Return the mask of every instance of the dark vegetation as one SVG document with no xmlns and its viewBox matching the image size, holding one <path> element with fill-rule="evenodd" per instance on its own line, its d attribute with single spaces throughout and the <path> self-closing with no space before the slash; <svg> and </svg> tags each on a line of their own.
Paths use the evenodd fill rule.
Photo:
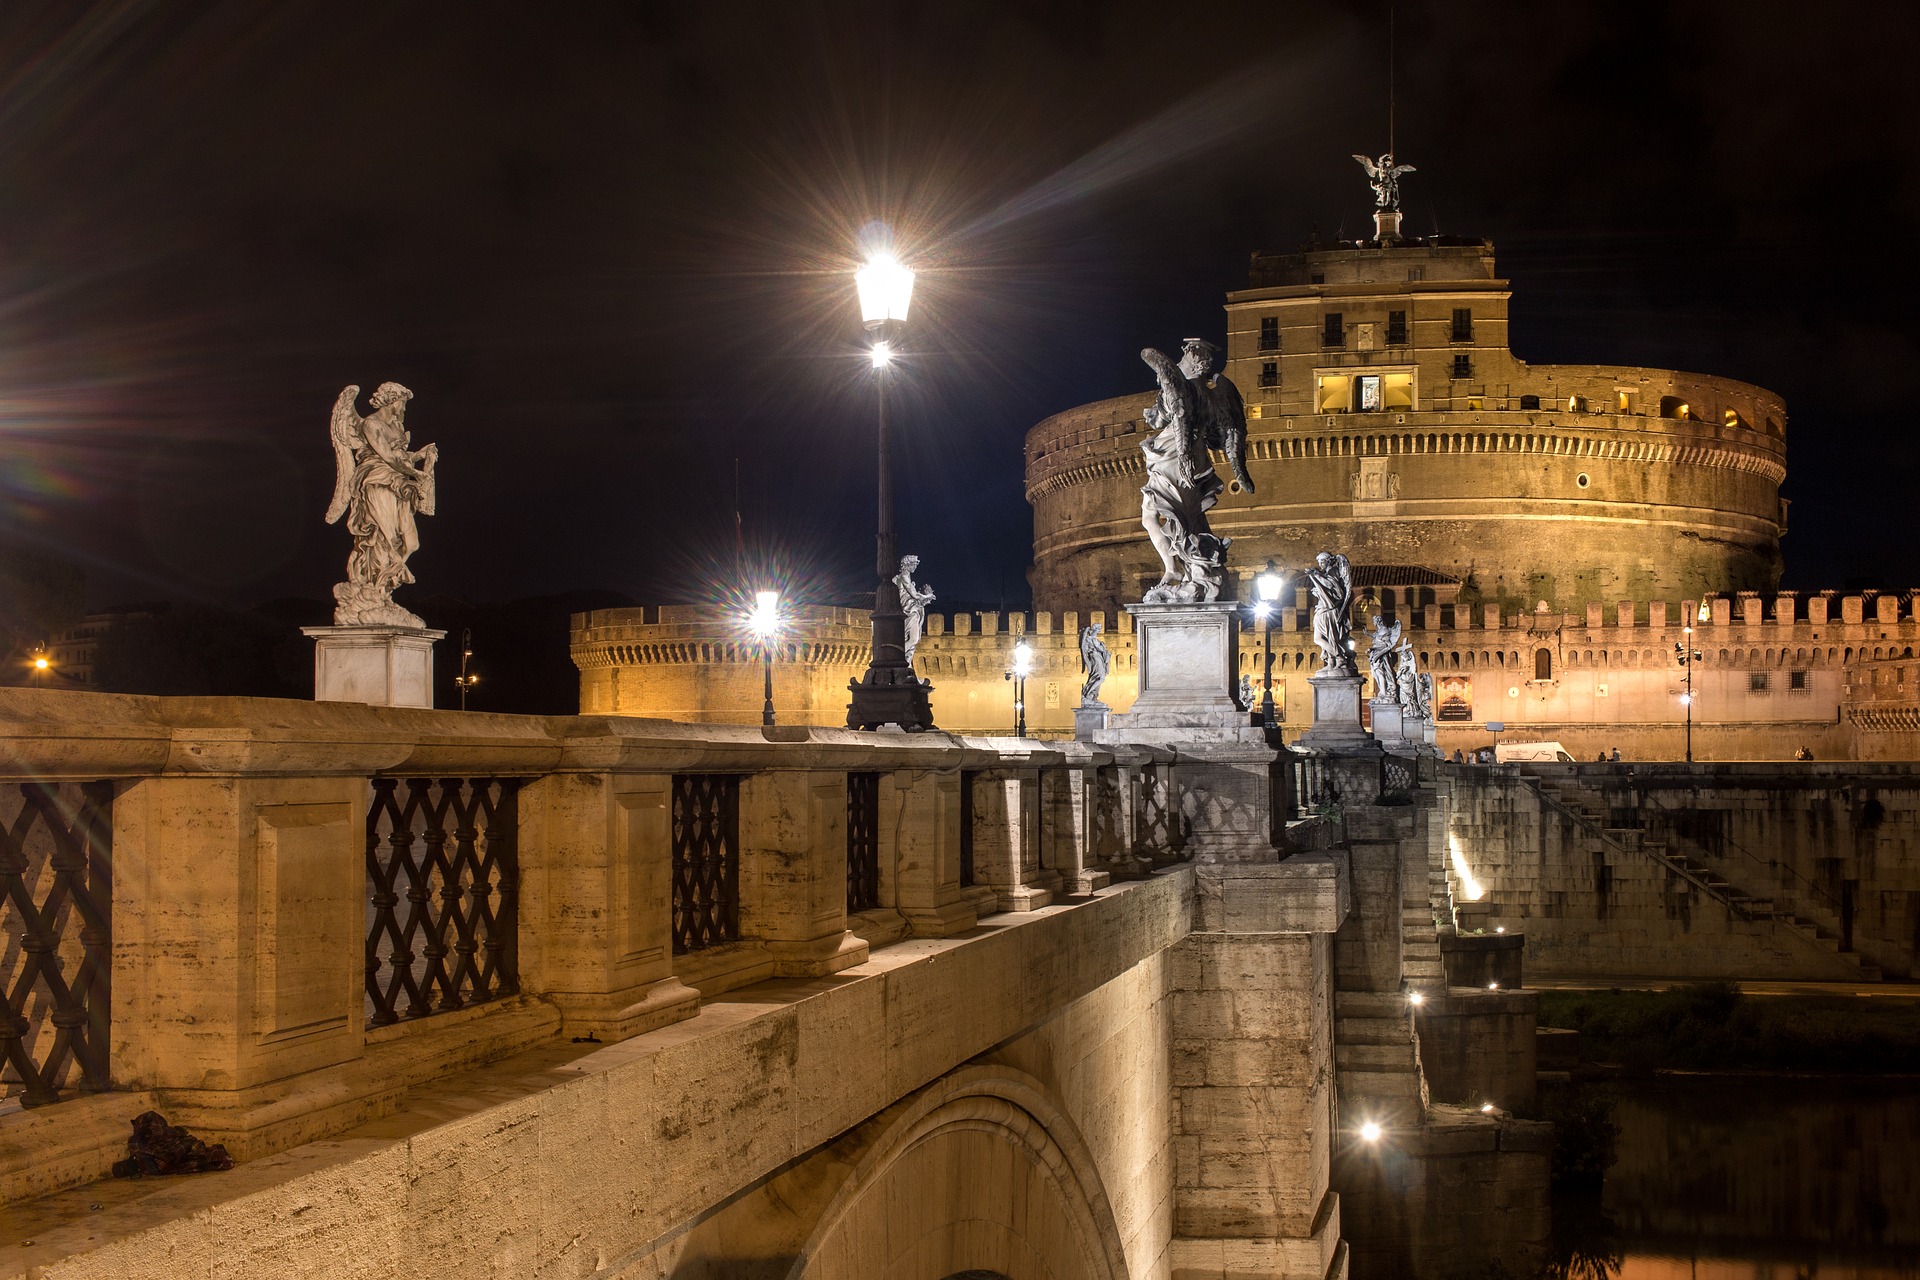
<svg viewBox="0 0 1920 1280">
<path fill-rule="evenodd" d="M 1635 1070 L 1788 1071 L 1876 1074 L 1920 1072 L 1920 1001 L 1898 998 L 1804 995 L 1743 995 L 1733 983 L 1708 983 L 1655 991 L 1541 991 L 1539 1025 L 1579 1030 L 1581 1062 Z"/>
</svg>

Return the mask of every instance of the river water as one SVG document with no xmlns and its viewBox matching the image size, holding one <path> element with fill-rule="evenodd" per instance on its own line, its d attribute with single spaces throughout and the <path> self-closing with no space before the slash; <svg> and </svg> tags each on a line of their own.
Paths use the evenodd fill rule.
<svg viewBox="0 0 1920 1280">
<path fill-rule="evenodd" d="M 1596 1211 L 1592 1200 L 1556 1205 L 1556 1234 L 1568 1276 L 1652 1280 L 1920 1280 L 1920 1080 L 1789 1077 L 1660 1076 L 1652 1080 L 1616 1083 L 1617 1160 L 1608 1171 Z"/>
</svg>

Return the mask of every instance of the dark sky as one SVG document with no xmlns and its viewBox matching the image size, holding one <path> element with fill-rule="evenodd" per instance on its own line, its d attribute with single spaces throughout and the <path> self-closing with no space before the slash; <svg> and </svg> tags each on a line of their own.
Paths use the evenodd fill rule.
<svg viewBox="0 0 1920 1280">
<path fill-rule="evenodd" d="M 816 599 L 852 594 L 871 556 L 872 405 L 850 282 L 856 229 L 886 217 L 922 270 L 898 401 L 902 540 L 946 601 L 1024 601 L 1031 519 L 1021 494 L 1019 440 L 1034 421 L 1070 405 L 1146 387 L 1137 349 L 1222 330 L 1221 294 L 1244 283 L 1247 253 L 1366 227 L 1371 198 L 1349 154 L 1386 146 L 1384 3 L 656 3 L 608 0 L 175 4 L 11 1 L 0 7 L 0 527 L 87 560 L 95 603 L 168 596 L 241 604 L 287 593 L 320 597 L 340 575 L 348 535 L 320 521 L 332 479 L 326 413 L 340 386 L 400 380 L 416 390 L 408 425 L 442 450 L 439 513 L 424 522 L 418 588 L 489 599 L 601 586 L 650 600 L 703 598 L 733 573 L 735 464 L 749 558 L 771 556 Z M 1913 386 L 1918 382 L 1915 5 L 1553 3 L 1400 3 L 1398 151 L 1420 171 L 1406 182 L 1408 230 L 1491 235 L 1517 292 L 1513 344 L 1525 359 L 1683 367 L 1761 382 L 1790 404 L 1788 585 L 1817 588 L 1860 574 L 1920 586 Z"/>
</svg>

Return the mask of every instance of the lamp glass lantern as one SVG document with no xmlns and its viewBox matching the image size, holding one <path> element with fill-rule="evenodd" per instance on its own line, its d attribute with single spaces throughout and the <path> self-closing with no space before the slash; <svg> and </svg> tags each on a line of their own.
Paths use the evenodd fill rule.
<svg viewBox="0 0 1920 1280">
<path fill-rule="evenodd" d="M 875 253 L 855 275 L 863 322 L 871 329 L 890 322 L 904 322 L 907 318 L 914 285 L 915 272 L 903 264 L 891 253 Z"/>
<path fill-rule="evenodd" d="M 1263 693 L 1260 706 L 1262 727 L 1270 730 L 1276 727 L 1277 720 L 1272 677 L 1273 656 L 1271 639 L 1272 617 L 1284 585 L 1286 574 L 1269 558 L 1264 568 L 1254 579 L 1258 598 L 1255 604 L 1255 612 L 1263 627 Z"/>
</svg>

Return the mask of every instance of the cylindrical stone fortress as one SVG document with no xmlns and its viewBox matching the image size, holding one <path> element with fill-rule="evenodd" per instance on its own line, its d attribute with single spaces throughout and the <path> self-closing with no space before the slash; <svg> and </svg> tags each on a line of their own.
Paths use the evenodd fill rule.
<svg viewBox="0 0 1920 1280">
<path fill-rule="evenodd" d="M 1228 566 L 1245 577 L 1269 559 L 1296 569 L 1325 547 L 1344 551 L 1384 607 L 1442 602 L 1499 602 L 1511 611 L 1546 601 L 1677 598 L 1775 588 L 1780 575 L 1786 411 L 1776 394 L 1724 378 L 1643 368 L 1525 364 L 1507 348 L 1508 284 L 1496 277 L 1491 242 L 1441 238 L 1374 245 L 1316 246 L 1295 255 L 1253 257 L 1250 288 L 1228 295 L 1228 371 L 1248 403 L 1250 496 L 1232 484 L 1211 516 L 1216 532 L 1235 539 Z M 1142 412 L 1151 391 L 1056 413 L 1027 434 L 1026 491 L 1035 513 L 1033 596 L 1038 609 L 1111 609 L 1140 598 L 1162 571 L 1140 526 Z"/>
</svg>

